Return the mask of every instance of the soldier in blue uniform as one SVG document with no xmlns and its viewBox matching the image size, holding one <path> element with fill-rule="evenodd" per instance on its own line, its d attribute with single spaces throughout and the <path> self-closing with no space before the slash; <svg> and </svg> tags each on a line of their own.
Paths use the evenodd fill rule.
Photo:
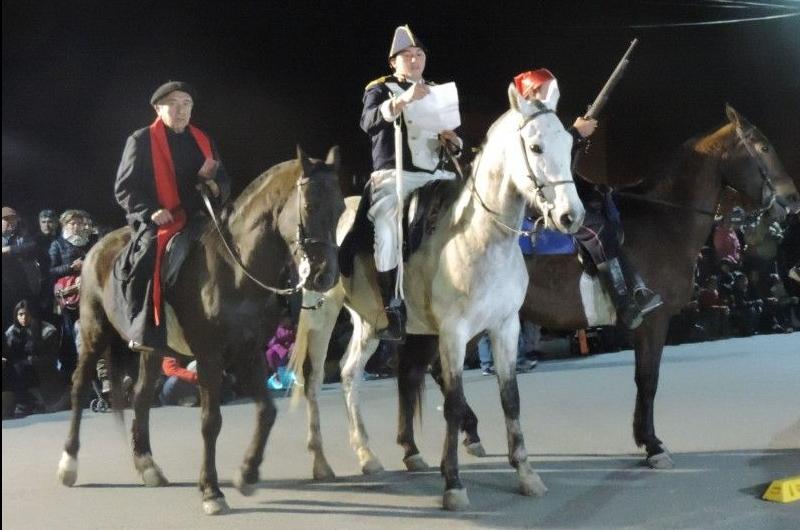
<svg viewBox="0 0 800 530">
<path fill-rule="evenodd" d="M 404 310 L 397 286 L 397 269 L 402 258 L 399 248 L 398 212 L 402 212 L 402 204 L 398 204 L 395 140 L 395 123 L 399 124 L 402 147 L 401 187 L 403 200 L 416 189 L 433 180 L 455 178 L 455 174 L 445 169 L 443 143 L 447 142 L 453 151 L 460 152 L 463 142 L 452 130 L 426 131 L 405 116 L 404 109 L 428 95 L 432 84 L 423 78 L 426 61 L 426 49 L 407 26 L 399 26 L 395 31 L 389 54 L 389 63 L 395 73 L 370 82 L 365 89 L 360 126 L 370 137 L 372 148 L 373 172 L 370 179 L 371 201 L 369 216 L 375 227 L 375 259 L 380 290 L 389 326 L 377 332 L 380 340 L 401 341 L 405 335 Z"/>
</svg>

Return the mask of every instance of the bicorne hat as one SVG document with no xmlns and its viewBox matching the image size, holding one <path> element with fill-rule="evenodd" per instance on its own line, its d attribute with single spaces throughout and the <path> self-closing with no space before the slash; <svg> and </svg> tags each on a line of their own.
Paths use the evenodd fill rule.
<svg viewBox="0 0 800 530">
<path fill-rule="evenodd" d="M 528 71 L 521 73 L 514 77 L 514 82 L 517 90 L 522 96 L 527 98 L 529 93 L 537 89 L 543 84 L 548 81 L 555 79 L 555 77 L 546 67 L 534 70 Z"/>
<path fill-rule="evenodd" d="M 396 27 L 394 34 L 389 53 L 389 60 L 402 51 L 410 47 L 418 47 L 424 49 L 426 48 L 417 37 L 413 34 L 408 25 Z"/>
<path fill-rule="evenodd" d="M 163 84 L 157 88 L 150 98 L 150 105 L 156 105 L 158 101 L 172 92 L 179 90 L 188 93 L 196 102 L 196 92 L 194 88 L 187 83 L 180 81 L 170 81 Z"/>
</svg>

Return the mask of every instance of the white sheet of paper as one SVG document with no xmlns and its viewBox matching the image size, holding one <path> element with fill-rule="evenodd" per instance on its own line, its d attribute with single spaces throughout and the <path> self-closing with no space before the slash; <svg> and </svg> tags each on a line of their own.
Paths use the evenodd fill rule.
<svg viewBox="0 0 800 530">
<path fill-rule="evenodd" d="M 437 133 L 444 130 L 453 130 L 461 125 L 457 87 L 453 81 L 440 85 L 431 86 L 429 94 L 421 99 L 415 101 L 404 109 L 404 113 L 407 123 L 412 122 L 422 129 Z"/>
</svg>

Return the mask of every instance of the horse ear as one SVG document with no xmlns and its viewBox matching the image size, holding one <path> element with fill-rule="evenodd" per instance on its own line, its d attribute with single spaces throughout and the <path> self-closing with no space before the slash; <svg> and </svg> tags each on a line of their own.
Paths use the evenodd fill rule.
<svg viewBox="0 0 800 530">
<path fill-rule="evenodd" d="M 325 161 L 326 165 L 332 165 L 335 169 L 338 174 L 340 166 L 340 157 L 339 146 L 334 146 L 330 148 Z"/>
<path fill-rule="evenodd" d="M 299 144 L 296 146 L 297 152 L 297 158 L 301 165 L 304 175 L 307 179 L 310 176 L 312 167 L 310 161 L 303 150 Z"/>
<path fill-rule="evenodd" d="M 510 108 L 518 112 L 522 112 L 521 109 L 520 99 L 521 97 L 514 84 L 515 83 L 510 83 L 508 89 L 508 96 Z"/>
<path fill-rule="evenodd" d="M 725 105 L 725 112 L 728 119 L 730 123 L 740 128 L 740 116 L 736 110 L 727 102 Z"/>
</svg>

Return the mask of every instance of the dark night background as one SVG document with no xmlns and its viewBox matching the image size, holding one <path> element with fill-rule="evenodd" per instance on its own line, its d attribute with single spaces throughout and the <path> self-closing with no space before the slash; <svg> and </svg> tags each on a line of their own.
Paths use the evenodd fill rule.
<svg viewBox="0 0 800 530">
<path fill-rule="evenodd" d="M 426 77 L 439 82 L 455 80 L 459 86 L 464 137 L 471 145 L 479 144 L 488 125 L 507 108 L 506 87 L 515 73 L 545 65 L 559 77 L 562 96 L 559 115 L 569 122 L 589 104 L 634 36 L 641 40 L 632 62 L 602 118 L 597 141 L 607 163 L 595 171 L 623 180 L 640 176 L 688 138 L 723 123 L 725 102 L 729 102 L 770 137 L 791 175 L 800 171 L 800 16 L 735 24 L 677 27 L 662 25 L 800 12 L 800 2 L 592 2 L 460 3 L 389 4 L 367 2 L 276 5 L 272 2 L 190 2 L 148 1 L 124 2 L 8 0 L 2 3 L 3 31 L 2 201 L 30 218 L 43 206 L 85 208 L 106 224 L 123 224 L 122 212 L 113 200 L 112 185 L 127 134 L 150 123 L 154 115 L 147 102 L 154 88 L 169 79 L 188 80 L 200 91 L 192 121 L 215 137 L 237 193 L 257 174 L 274 164 L 292 157 L 298 141 L 313 156 L 323 156 L 331 144 L 342 146 L 345 183 L 366 178 L 370 169 L 368 141 L 358 126 L 364 84 L 389 72 L 386 57 L 394 27 L 407 22 L 429 49 Z M 652 24 L 663 27 L 632 28 Z"/>
</svg>

